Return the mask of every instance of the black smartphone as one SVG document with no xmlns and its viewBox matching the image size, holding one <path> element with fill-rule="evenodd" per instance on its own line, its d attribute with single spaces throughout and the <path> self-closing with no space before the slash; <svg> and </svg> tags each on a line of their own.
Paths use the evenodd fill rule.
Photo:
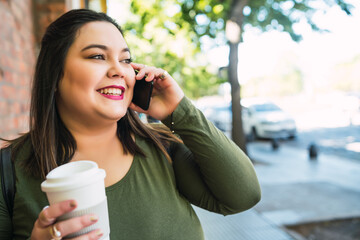
<svg viewBox="0 0 360 240">
<path fill-rule="evenodd" d="M 144 110 L 148 110 L 152 93 L 153 87 L 153 81 L 148 82 L 148 81 L 145 80 L 146 76 L 144 78 L 140 80 L 136 80 L 134 88 L 133 97 L 132 102 Z M 139 71 L 135 70 L 135 74 L 139 73 L 137 72 Z"/>
</svg>

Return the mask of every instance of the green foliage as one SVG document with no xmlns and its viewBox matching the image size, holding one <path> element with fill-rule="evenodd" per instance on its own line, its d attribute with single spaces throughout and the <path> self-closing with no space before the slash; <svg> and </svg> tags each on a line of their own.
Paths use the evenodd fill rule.
<svg viewBox="0 0 360 240">
<path fill-rule="evenodd" d="M 209 9 L 204 1 L 196 2 L 194 11 L 194 5 L 190 2 L 184 2 L 180 6 L 180 1 L 170 0 L 136 0 L 131 2 L 132 17 L 123 25 L 124 33 L 128 44 L 132 52 L 133 61 L 162 68 L 166 70 L 177 80 L 184 90 L 186 95 L 192 98 L 197 98 L 202 96 L 216 93 L 218 85 L 227 80 L 218 77 L 217 70 L 209 64 L 200 47 L 200 39 L 197 31 L 202 31 L 200 25 L 194 24 L 196 16 L 205 12 L 214 11 L 221 12 L 221 7 L 218 7 Z M 209 34 L 206 29 L 203 35 Z"/>
<path fill-rule="evenodd" d="M 348 4 L 342 0 L 327 0 L 322 3 L 308 0 L 257 0 L 255 1 L 249 1 L 248 5 L 245 8 L 244 25 L 248 24 L 258 28 L 263 31 L 267 31 L 271 29 L 288 32 L 294 41 L 298 41 L 301 40 L 301 36 L 293 30 L 293 24 L 298 22 L 304 18 L 314 31 L 326 31 L 326 29 L 321 29 L 312 21 L 312 17 L 315 12 L 320 10 L 325 11 L 327 7 L 338 5 L 348 14 L 351 14 L 352 5 Z M 319 7 L 312 7 L 317 6 Z"/>
</svg>

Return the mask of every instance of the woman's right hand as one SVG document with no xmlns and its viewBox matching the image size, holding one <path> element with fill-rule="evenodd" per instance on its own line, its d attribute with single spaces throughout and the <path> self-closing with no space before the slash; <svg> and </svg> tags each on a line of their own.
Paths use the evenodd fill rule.
<svg viewBox="0 0 360 240">
<path fill-rule="evenodd" d="M 96 215 L 90 214 L 78 217 L 75 217 L 64 221 L 56 222 L 56 219 L 66 213 L 73 211 L 77 206 L 76 201 L 72 200 L 68 200 L 66 201 L 60 202 L 44 208 L 40 213 L 39 216 L 34 225 L 31 236 L 31 240 L 44 240 L 51 239 L 60 240 L 61 238 L 78 231 L 97 222 L 98 219 Z M 104 234 L 100 229 L 98 229 L 72 239 L 80 240 L 85 239 L 83 240 L 89 239 L 93 240 L 98 239 Z"/>
</svg>

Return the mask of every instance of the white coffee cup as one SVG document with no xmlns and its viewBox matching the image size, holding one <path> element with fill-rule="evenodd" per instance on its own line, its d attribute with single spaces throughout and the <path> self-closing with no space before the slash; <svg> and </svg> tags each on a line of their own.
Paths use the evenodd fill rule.
<svg viewBox="0 0 360 240">
<path fill-rule="evenodd" d="M 73 217 L 80 216 L 91 213 L 97 215 L 99 219 L 96 223 L 73 234 L 66 236 L 66 238 L 72 238 L 99 228 L 105 233 L 101 239 L 110 240 L 109 236 L 110 232 L 107 202 L 105 191 L 104 179 L 106 175 L 105 170 L 99 169 L 96 162 L 84 160 L 67 163 L 56 168 L 49 172 L 41 186 L 42 191 L 46 193 L 50 205 L 66 200 L 72 199 L 77 201 L 77 208 L 73 211 L 62 216 L 57 219 L 59 221 L 68 219 Z"/>
</svg>

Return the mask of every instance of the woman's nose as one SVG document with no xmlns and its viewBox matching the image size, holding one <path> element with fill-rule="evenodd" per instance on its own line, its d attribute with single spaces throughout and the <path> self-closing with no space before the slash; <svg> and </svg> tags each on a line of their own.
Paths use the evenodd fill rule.
<svg viewBox="0 0 360 240">
<path fill-rule="evenodd" d="M 119 62 L 115 62 L 117 63 L 112 64 L 108 70 L 108 73 L 107 74 L 109 78 L 124 78 L 124 70 L 120 63 Z"/>
</svg>

